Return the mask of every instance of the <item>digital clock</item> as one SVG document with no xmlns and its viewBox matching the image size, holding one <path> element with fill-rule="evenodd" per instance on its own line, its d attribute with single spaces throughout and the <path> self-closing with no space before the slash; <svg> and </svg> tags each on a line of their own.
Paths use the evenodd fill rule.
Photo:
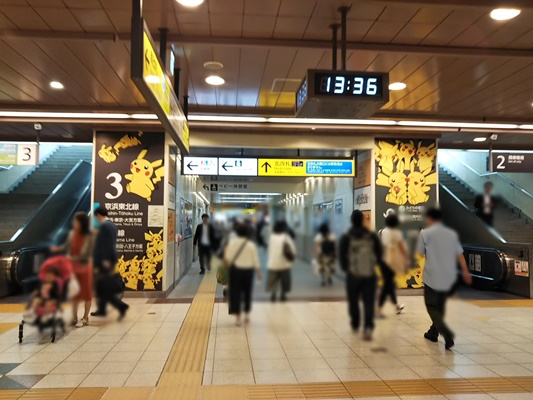
<svg viewBox="0 0 533 400">
<path fill-rule="evenodd" d="M 366 118 L 372 115 L 388 102 L 389 98 L 388 84 L 389 80 L 387 73 L 377 73 L 348 71 L 308 70 L 306 75 L 296 94 L 296 116 L 312 118 Z"/>
</svg>

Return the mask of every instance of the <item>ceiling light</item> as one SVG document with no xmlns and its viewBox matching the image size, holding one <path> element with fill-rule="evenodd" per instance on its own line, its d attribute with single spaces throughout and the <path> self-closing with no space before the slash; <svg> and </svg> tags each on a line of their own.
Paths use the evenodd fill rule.
<svg viewBox="0 0 533 400">
<path fill-rule="evenodd" d="M 0 117 L 34 118 L 62 118 L 93 119 L 127 119 L 131 116 L 127 114 L 117 113 L 87 113 L 65 112 L 36 112 L 14 111 L 0 111 Z"/>
<path fill-rule="evenodd" d="M 50 87 L 51 87 L 55 89 L 63 89 L 64 87 L 64 85 L 60 82 L 56 81 L 52 81 L 51 83 L 50 81 Z"/>
<path fill-rule="evenodd" d="M 405 83 L 401 82 L 396 82 L 389 84 L 389 90 L 394 91 L 404 90 L 407 86 Z"/>
<path fill-rule="evenodd" d="M 269 118 L 267 122 L 276 123 L 303 124 L 320 124 L 361 125 L 396 125 L 396 121 L 388 120 L 369 120 L 347 119 L 332 119 L 310 118 Z"/>
<path fill-rule="evenodd" d="M 203 3 L 205 1 L 203 0 L 177 0 L 177 2 L 187 7 L 196 7 Z"/>
<path fill-rule="evenodd" d="M 454 122 L 449 122 L 445 121 L 441 122 L 425 121 L 399 121 L 398 125 L 402 126 L 425 127 L 455 128 L 462 128 L 485 129 L 514 129 L 518 128 L 518 125 L 514 124 L 483 123 Z"/>
<path fill-rule="evenodd" d="M 476 137 L 475 139 L 474 137 L 474 142 L 484 142 L 488 139 L 485 137 Z"/>
<path fill-rule="evenodd" d="M 158 116 L 155 114 L 133 114 L 132 113 L 131 118 L 136 119 L 145 119 L 154 120 L 158 119 Z"/>
<path fill-rule="evenodd" d="M 211 70 L 219 70 L 224 68 L 222 67 L 224 67 L 222 63 L 215 61 L 208 61 L 203 64 L 204 68 Z"/>
<path fill-rule="evenodd" d="M 252 193 L 244 192 L 240 193 L 232 192 L 225 192 L 221 193 L 217 193 L 220 195 L 224 195 L 224 196 L 228 195 L 243 196 L 243 195 L 250 196 L 250 195 L 255 196 L 271 196 L 280 195 L 283 193 Z"/>
<path fill-rule="evenodd" d="M 158 84 L 161 82 L 161 78 L 159 76 L 153 75 L 148 75 L 144 78 L 147 83 L 152 84 Z"/>
<path fill-rule="evenodd" d="M 225 81 L 222 77 L 214 75 L 210 76 L 208 76 L 205 80 L 208 84 L 216 86 L 222 85 L 226 82 Z"/>
<path fill-rule="evenodd" d="M 267 122 L 267 118 L 262 117 L 228 116 L 223 116 L 201 115 L 190 115 L 188 119 L 191 121 L 217 122 L 256 122 L 260 123 Z"/>
<path fill-rule="evenodd" d="M 492 19 L 501 21 L 508 20 L 512 19 L 516 17 L 521 13 L 521 9 L 505 8 L 499 8 L 491 11 L 490 16 Z"/>
</svg>

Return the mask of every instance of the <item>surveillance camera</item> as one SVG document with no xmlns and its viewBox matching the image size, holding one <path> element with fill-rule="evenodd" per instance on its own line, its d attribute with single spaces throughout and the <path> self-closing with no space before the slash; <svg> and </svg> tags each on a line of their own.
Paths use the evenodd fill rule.
<svg viewBox="0 0 533 400">
<path fill-rule="evenodd" d="M 35 123 L 34 125 L 34 129 L 38 131 L 42 130 L 42 125 L 39 123 Z"/>
<path fill-rule="evenodd" d="M 493 134 L 490 136 L 490 140 L 495 141 L 498 139 L 498 134 Z"/>
</svg>

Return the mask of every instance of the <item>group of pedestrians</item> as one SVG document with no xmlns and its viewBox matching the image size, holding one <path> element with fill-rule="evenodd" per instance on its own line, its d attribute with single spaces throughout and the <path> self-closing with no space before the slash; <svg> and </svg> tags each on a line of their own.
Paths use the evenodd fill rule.
<svg viewBox="0 0 533 400">
<path fill-rule="evenodd" d="M 97 208 L 94 213 L 99 225 L 96 231 L 91 230 L 90 216 L 84 212 L 75 213 L 72 223 L 72 229 L 69 233 L 65 242 L 58 246 L 52 246 L 50 249 L 52 253 L 64 253 L 70 259 L 75 277 L 79 284 L 80 290 L 77 296 L 72 299 L 72 325 L 78 327 L 89 325 L 89 316 L 98 317 L 104 317 L 107 313 L 107 305 L 110 304 L 119 311 L 120 319 L 124 317 L 129 307 L 119 296 L 123 290 L 122 280 L 115 275 L 115 266 L 118 260 L 116 244 L 118 230 L 115 224 L 109 220 L 107 210 L 103 208 Z M 94 291 L 97 298 L 97 310 L 90 313 Z M 83 317 L 78 320 L 78 307 L 81 302 L 83 306 Z"/>
</svg>

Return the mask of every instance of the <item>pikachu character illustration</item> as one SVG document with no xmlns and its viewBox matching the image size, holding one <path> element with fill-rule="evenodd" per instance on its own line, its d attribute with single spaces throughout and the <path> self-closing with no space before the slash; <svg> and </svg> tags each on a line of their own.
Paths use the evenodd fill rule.
<svg viewBox="0 0 533 400">
<path fill-rule="evenodd" d="M 124 259 L 124 256 L 121 256 L 117 262 L 115 270 L 118 273 L 123 277 L 125 277 L 127 269 L 129 265 L 129 262 Z"/>
<path fill-rule="evenodd" d="M 431 167 L 423 172 L 414 171 L 409 174 L 406 179 L 408 185 L 408 189 L 407 193 L 408 197 L 408 202 L 413 205 L 424 203 L 429 200 L 429 195 L 426 193 L 430 191 L 430 186 L 437 184 L 437 173 L 431 173 Z"/>
<path fill-rule="evenodd" d="M 157 233 L 153 233 L 150 229 L 149 231 L 145 233 L 145 240 L 147 241 L 148 245 L 148 249 L 162 250 L 163 248 L 163 230 L 161 230 Z"/>
<path fill-rule="evenodd" d="M 120 149 L 124 149 L 137 146 L 141 144 L 140 140 L 136 137 L 131 135 L 126 134 L 112 147 L 118 156 L 120 153 Z"/>
<path fill-rule="evenodd" d="M 126 186 L 127 193 L 133 193 L 143 198 L 148 199 L 146 200 L 151 203 L 152 193 L 155 189 L 155 184 L 161 181 L 161 180 L 164 175 L 163 159 L 152 162 L 145 159 L 149 149 L 144 149 L 139 154 L 137 158 L 131 162 L 130 167 L 131 174 L 126 174 L 124 178 L 130 181 Z"/>
<path fill-rule="evenodd" d="M 137 290 L 140 271 L 141 269 L 141 260 L 138 259 L 138 256 L 135 256 L 133 259 L 129 260 L 129 268 L 124 277 L 126 281 L 125 286 L 130 289 Z"/>
<path fill-rule="evenodd" d="M 380 141 L 375 147 L 375 156 L 377 161 L 380 168 L 392 171 L 394 169 L 394 165 L 397 160 L 398 144 L 394 145 L 385 141 Z"/>
<path fill-rule="evenodd" d="M 407 179 L 406 175 L 402 172 L 393 172 L 390 170 L 384 168 L 378 175 L 376 182 L 376 184 L 382 186 L 389 187 L 389 192 L 386 197 L 386 202 L 399 205 L 404 205 L 407 201 Z"/>
<path fill-rule="evenodd" d="M 106 144 L 103 144 L 98 152 L 99 157 L 107 163 L 112 163 L 117 160 L 117 156 L 113 151 L 113 150 L 111 146 L 106 146 Z"/>
<path fill-rule="evenodd" d="M 421 140 L 418 144 L 417 154 L 418 160 L 418 167 L 420 171 L 424 171 L 428 169 L 432 169 L 433 167 L 435 158 L 437 154 L 436 144 L 434 143 L 429 146 L 422 146 Z"/>
<path fill-rule="evenodd" d="M 413 171 L 415 166 L 417 162 L 415 158 L 416 152 L 416 148 L 412 139 L 408 143 L 397 140 L 398 150 L 398 166 L 397 170 L 402 172 L 406 170 Z"/>
<path fill-rule="evenodd" d="M 140 278 L 142 279 L 143 283 L 144 290 L 155 290 L 155 283 L 154 276 L 156 273 L 157 263 L 152 260 L 143 257 L 142 262 L 142 274 Z"/>
</svg>

